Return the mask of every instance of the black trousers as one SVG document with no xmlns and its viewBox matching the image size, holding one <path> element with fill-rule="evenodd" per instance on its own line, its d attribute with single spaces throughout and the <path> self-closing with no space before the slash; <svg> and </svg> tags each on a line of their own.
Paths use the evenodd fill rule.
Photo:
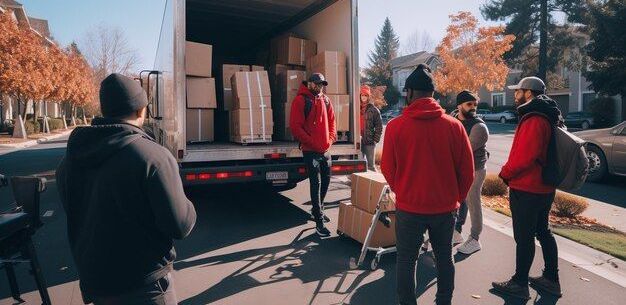
<svg viewBox="0 0 626 305">
<path fill-rule="evenodd" d="M 96 298 L 93 301 L 94 305 L 174 305 L 178 304 L 177 297 L 172 282 L 172 276 L 169 272 L 165 277 L 145 286 L 122 295 L 110 297 Z"/>
<path fill-rule="evenodd" d="M 540 243 L 545 264 L 544 276 L 553 281 L 558 281 L 558 251 L 556 241 L 549 228 L 549 213 L 555 197 L 555 193 L 545 194 L 537 194 L 511 189 L 510 192 L 510 207 L 512 215 L 514 236 L 516 243 L 516 270 L 513 280 L 523 285 L 527 285 L 529 273 L 535 254 L 535 236 Z"/>
<path fill-rule="evenodd" d="M 398 211 L 396 212 L 397 260 L 397 291 L 400 305 L 416 305 L 416 265 L 419 249 L 423 242 L 425 232 L 428 231 L 430 240 L 436 260 L 437 274 L 437 282 L 436 305 L 447 305 L 451 304 L 454 287 L 455 268 L 452 257 L 452 239 L 457 211 L 435 215 L 421 215 Z"/>
<path fill-rule="evenodd" d="M 310 183 L 310 194 L 312 206 L 312 214 L 316 221 L 317 222 L 321 222 L 324 214 L 324 200 L 327 193 L 330 182 L 331 170 L 331 157 L 329 153 L 324 154 L 312 152 L 303 152 L 303 155 L 306 169 Z"/>
</svg>

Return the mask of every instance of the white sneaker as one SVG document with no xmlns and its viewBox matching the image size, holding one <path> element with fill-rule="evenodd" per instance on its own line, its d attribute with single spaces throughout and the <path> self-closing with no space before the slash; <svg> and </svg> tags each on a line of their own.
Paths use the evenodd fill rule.
<svg viewBox="0 0 626 305">
<path fill-rule="evenodd" d="M 463 243 L 465 241 L 461 233 L 459 232 L 455 229 L 453 232 L 453 245 L 457 245 Z"/>
<path fill-rule="evenodd" d="M 457 251 L 463 254 L 468 255 L 469 255 L 478 251 L 481 250 L 481 245 L 479 241 L 474 239 L 471 236 L 466 242 L 457 249 Z"/>
</svg>

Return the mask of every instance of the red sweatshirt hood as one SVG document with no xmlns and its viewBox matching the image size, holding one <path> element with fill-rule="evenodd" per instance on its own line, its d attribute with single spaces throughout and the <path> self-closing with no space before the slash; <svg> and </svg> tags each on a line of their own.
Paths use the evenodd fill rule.
<svg viewBox="0 0 626 305">
<path fill-rule="evenodd" d="M 411 118 L 422 120 L 428 120 L 437 118 L 441 117 L 445 114 L 445 110 L 432 98 L 421 98 L 416 100 L 403 110 L 403 114 Z"/>
<path fill-rule="evenodd" d="M 298 91 L 298 95 L 301 95 L 310 96 L 312 99 L 314 96 L 307 87 L 303 84 L 301 84 Z"/>
</svg>

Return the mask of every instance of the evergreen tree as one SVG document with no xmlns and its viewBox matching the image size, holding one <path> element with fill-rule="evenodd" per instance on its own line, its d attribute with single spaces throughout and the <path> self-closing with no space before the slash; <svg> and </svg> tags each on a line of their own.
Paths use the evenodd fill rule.
<svg viewBox="0 0 626 305">
<path fill-rule="evenodd" d="M 375 49 L 369 54 L 370 66 L 364 70 L 366 78 L 371 85 L 376 86 L 386 86 L 386 90 L 384 94 L 385 100 L 391 105 L 395 104 L 399 101 L 400 94 L 396 87 L 393 84 L 391 60 L 397 56 L 400 45 L 399 39 L 394 31 L 389 18 L 386 18 L 380 33 L 375 42 Z"/>
</svg>

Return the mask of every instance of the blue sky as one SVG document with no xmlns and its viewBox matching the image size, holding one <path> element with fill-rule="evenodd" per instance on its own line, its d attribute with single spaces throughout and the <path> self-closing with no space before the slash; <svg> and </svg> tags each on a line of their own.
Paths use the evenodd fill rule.
<svg viewBox="0 0 626 305">
<path fill-rule="evenodd" d="M 63 46 L 74 40 L 79 41 L 88 30 L 100 24 L 119 27 L 124 30 L 132 47 L 138 51 L 141 58 L 141 68 L 152 68 L 165 0 L 101 0 L 97 1 L 93 0 L 17 0 L 24 5 L 28 15 L 49 20 L 52 34 Z M 415 31 L 421 34 L 425 30 L 437 44 L 445 34 L 445 29 L 449 22 L 448 15 L 463 10 L 471 11 L 482 21 L 478 7 L 487 0 L 382 0 L 359 0 L 359 22 L 360 66 L 368 65 L 367 55 L 373 47 L 375 39 L 384 21 L 385 17 L 389 17 L 396 32 L 403 43 Z"/>
</svg>

